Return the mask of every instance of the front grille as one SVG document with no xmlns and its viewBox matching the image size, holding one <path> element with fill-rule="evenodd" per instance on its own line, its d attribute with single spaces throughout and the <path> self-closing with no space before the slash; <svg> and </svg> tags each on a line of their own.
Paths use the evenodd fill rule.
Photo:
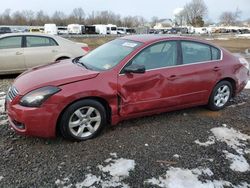
<svg viewBox="0 0 250 188">
<path fill-rule="evenodd" d="M 8 98 L 11 102 L 18 94 L 18 90 L 13 86 L 11 86 L 8 91 L 7 96 L 7 100 Z"/>
</svg>

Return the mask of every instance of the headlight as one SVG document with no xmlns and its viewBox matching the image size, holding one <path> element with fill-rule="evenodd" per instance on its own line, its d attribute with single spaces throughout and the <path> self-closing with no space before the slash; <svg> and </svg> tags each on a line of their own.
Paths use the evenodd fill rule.
<svg viewBox="0 0 250 188">
<path fill-rule="evenodd" d="M 28 93 L 24 96 L 21 99 L 19 104 L 23 106 L 30 107 L 37 107 L 41 106 L 41 104 L 51 96 L 60 91 L 62 89 L 52 86 L 46 86 L 32 91 Z"/>
</svg>

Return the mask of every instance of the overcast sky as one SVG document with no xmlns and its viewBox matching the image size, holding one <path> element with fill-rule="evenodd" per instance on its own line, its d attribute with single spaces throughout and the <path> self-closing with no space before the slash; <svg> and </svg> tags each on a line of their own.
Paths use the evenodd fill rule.
<svg viewBox="0 0 250 188">
<path fill-rule="evenodd" d="M 123 16 L 131 15 L 132 16 L 136 15 L 145 17 L 145 18 L 150 20 L 151 17 L 156 16 L 160 18 L 173 18 L 173 13 L 174 9 L 182 7 L 188 2 L 192 0 L 5 0 L 3 4 L 2 2 L 0 8 L 0 13 L 2 13 L 5 9 L 9 8 L 13 10 L 25 10 L 30 9 L 34 11 L 42 10 L 50 14 L 57 10 L 63 11 L 64 13 L 69 14 L 73 8 L 79 7 L 83 8 L 86 14 L 90 13 L 92 11 L 110 10 Z M 250 0 L 205 0 L 209 10 L 208 19 L 215 21 L 217 21 L 222 11 L 235 11 L 237 7 L 242 11 L 242 19 L 250 18 Z"/>
</svg>

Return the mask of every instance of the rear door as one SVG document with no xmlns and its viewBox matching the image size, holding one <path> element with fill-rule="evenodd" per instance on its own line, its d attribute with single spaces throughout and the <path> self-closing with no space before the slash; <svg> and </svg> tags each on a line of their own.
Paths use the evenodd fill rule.
<svg viewBox="0 0 250 188">
<path fill-rule="evenodd" d="M 22 47 L 23 37 L 21 36 L 10 36 L 12 37 L 8 37 L 2 38 L 0 40 L 0 72 L 1 74 L 16 73 L 22 72 L 27 68 L 25 64 L 24 57 L 24 48 Z"/>
<path fill-rule="evenodd" d="M 34 67 L 35 66 L 47 64 L 53 62 L 59 53 L 60 48 L 59 47 L 57 43 L 53 38 L 42 36 L 26 36 L 25 41 L 26 48 L 24 50 L 25 62 L 27 67 L 30 68 Z"/>
<path fill-rule="evenodd" d="M 191 41 L 185 40 L 187 41 L 181 41 L 182 61 L 182 65 L 176 68 L 175 70 L 178 82 L 186 84 L 182 84 L 179 100 L 182 104 L 204 104 L 208 102 L 209 95 L 215 84 L 218 80 L 220 76 L 220 62 L 221 54 L 220 50 L 209 45 L 199 42 Z"/>
</svg>

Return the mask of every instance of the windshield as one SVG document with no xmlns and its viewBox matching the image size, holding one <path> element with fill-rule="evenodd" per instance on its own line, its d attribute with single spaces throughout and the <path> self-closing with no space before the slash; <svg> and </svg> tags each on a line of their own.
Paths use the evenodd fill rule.
<svg viewBox="0 0 250 188">
<path fill-rule="evenodd" d="M 110 69 L 119 64 L 121 60 L 122 60 L 128 55 L 142 44 L 138 42 L 120 39 L 116 39 L 101 46 L 86 55 L 79 59 L 79 63 L 81 63 L 85 65 L 91 69 L 94 70 L 102 71 Z"/>
</svg>

